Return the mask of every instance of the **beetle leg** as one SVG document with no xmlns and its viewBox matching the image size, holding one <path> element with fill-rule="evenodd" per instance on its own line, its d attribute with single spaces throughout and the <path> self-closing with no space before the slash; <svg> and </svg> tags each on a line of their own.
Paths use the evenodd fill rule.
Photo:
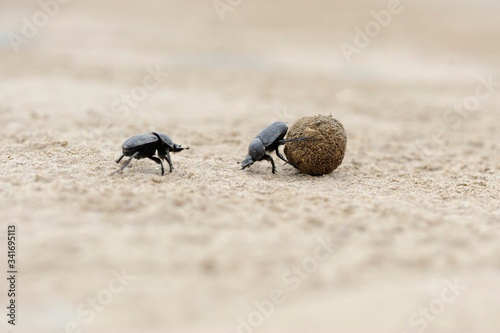
<svg viewBox="0 0 500 333">
<path fill-rule="evenodd" d="M 162 162 L 161 159 L 160 159 L 156 157 L 147 157 L 152 160 L 158 164 L 160 164 L 161 168 L 161 174 L 163 177 L 164 173 L 164 167 Z"/>
<path fill-rule="evenodd" d="M 264 155 L 263 159 L 265 159 L 271 162 L 272 166 L 272 173 L 274 174 L 276 173 L 276 169 L 274 161 L 272 157 L 266 154 L 267 155 Z"/>
<path fill-rule="evenodd" d="M 170 169 L 170 171 L 171 173 L 174 168 L 171 161 L 170 153 L 167 151 L 164 157 L 164 159 L 168 162 Z"/>
<path fill-rule="evenodd" d="M 299 141 L 312 138 L 313 137 L 305 137 L 303 138 L 299 138 L 284 140 L 279 140 L 279 144 L 281 145 L 288 142 L 292 142 Z"/>
<path fill-rule="evenodd" d="M 287 164 L 292 165 L 290 166 L 296 167 L 288 161 L 283 157 L 279 151 L 279 150 L 277 147 L 275 151 L 277 156 Z"/>
<path fill-rule="evenodd" d="M 121 157 L 119 157 L 116 161 L 116 163 L 118 163 L 123 159 L 124 155 L 122 153 Z"/>
<path fill-rule="evenodd" d="M 133 154 L 125 163 L 122 167 L 112 174 L 117 173 L 123 170 L 132 160 L 134 158 L 140 153 L 138 152 L 137 152 Z"/>
</svg>

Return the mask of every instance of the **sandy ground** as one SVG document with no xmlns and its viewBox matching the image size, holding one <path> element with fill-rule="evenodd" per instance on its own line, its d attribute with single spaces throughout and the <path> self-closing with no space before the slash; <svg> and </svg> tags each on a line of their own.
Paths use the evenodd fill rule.
<svg viewBox="0 0 500 333">
<path fill-rule="evenodd" d="M 2 2 L 0 33 L 0 165 L 1 269 L 6 270 L 6 225 L 18 224 L 18 315 L 16 328 L 6 324 L 5 313 L 0 326 L 3 332 L 332 332 L 500 332 L 500 227 L 499 190 L 500 156 L 500 84 L 482 88 L 480 80 L 500 81 L 500 5 L 494 1 L 402 1 L 402 13 L 392 16 L 390 24 L 347 62 L 339 48 L 342 42 L 353 43 L 355 29 L 373 20 L 369 12 L 388 9 L 386 1 L 243 1 L 220 20 L 210 1 L 74 1 L 62 6 L 46 25 L 15 53 L 6 38 L 8 31 L 21 33 L 24 17 L 30 18 L 42 9 L 37 2 Z M 264 126 L 278 119 L 292 124 L 298 117 L 330 113 L 344 124 L 349 138 L 345 161 L 333 174 L 313 178 L 279 162 L 277 175 L 271 175 L 269 162 L 256 163 L 251 169 L 240 171 L 237 162 L 245 157 L 248 143 Z M 175 171 L 161 178 L 158 166 L 149 160 L 134 161 L 123 173 L 112 177 L 123 142 L 130 136 L 155 130 L 168 133 L 175 142 L 192 148 L 173 156 Z M 140 97 L 126 107 L 119 99 L 134 92 Z M 2 277 L 0 301 L 5 311 L 7 283 Z M 469 103 L 471 111 L 453 111 L 454 104 Z M 157 87 L 147 78 L 150 71 L 157 71 Z M 146 96 L 138 95 L 145 79 L 149 86 Z M 474 98 L 478 85 L 481 99 Z"/>
</svg>

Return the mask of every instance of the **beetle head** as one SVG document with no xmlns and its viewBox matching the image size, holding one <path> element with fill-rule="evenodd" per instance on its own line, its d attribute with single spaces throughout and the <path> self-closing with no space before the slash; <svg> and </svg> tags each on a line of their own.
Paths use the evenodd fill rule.
<svg viewBox="0 0 500 333">
<path fill-rule="evenodd" d="M 251 165 L 256 161 L 259 161 L 264 157 L 265 153 L 265 147 L 260 138 L 256 138 L 251 141 L 251 142 L 249 146 L 248 155 L 242 162 L 242 169 L 243 169 Z"/>
<path fill-rule="evenodd" d="M 247 167 L 248 167 L 254 163 L 254 161 L 250 155 L 246 155 L 248 156 L 241 162 L 242 166 L 242 170 L 246 168 Z"/>
</svg>

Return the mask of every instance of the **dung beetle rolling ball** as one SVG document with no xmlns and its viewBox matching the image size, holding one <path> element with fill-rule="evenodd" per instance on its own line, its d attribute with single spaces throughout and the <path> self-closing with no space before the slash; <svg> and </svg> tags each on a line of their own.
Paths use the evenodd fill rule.
<svg viewBox="0 0 500 333">
<path fill-rule="evenodd" d="M 115 163 L 119 163 L 125 156 L 130 157 L 121 168 L 114 172 L 115 173 L 122 171 L 134 158 L 137 159 L 148 158 L 161 165 L 161 175 L 164 176 L 164 169 L 162 159 L 168 162 L 171 173 L 174 168 L 171 161 L 170 152 L 179 152 L 185 149 L 189 149 L 189 147 L 184 148 L 174 143 L 168 135 L 157 132 L 152 132 L 152 133 L 136 135 L 126 140 L 122 147 L 122 154 Z M 153 157 L 157 151 L 158 157 Z"/>
<path fill-rule="evenodd" d="M 308 138 L 296 138 L 289 140 L 283 140 L 288 130 L 287 125 L 283 122 L 274 122 L 262 130 L 250 143 L 247 157 L 241 162 L 242 166 L 242 170 L 250 166 L 255 162 L 263 160 L 267 160 L 271 162 L 272 166 L 272 174 L 276 173 L 276 169 L 274 161 L 271 156 L 265 153 L 275 151 L 277 156 L 286 163 L 293 165 L 283 157 L 279 151 L 279 146 L 288 142 L 304 140 Z"/>
<path fill-rule="evenodd" d="M 304 117 L 297 120 L 288 132 L 287 139 L 292 139 L 304 136 L 314 138 L 314 140 L 308 140 L 296 143 L 292 145 L 286 143 L 284 151 L 287 158 L 296 168 L 305 173 L 312 175 L 321 175 L 330 173 L 338 167 L 342 163 L 346 150 L 347 138 L 346 133 L 342 124 L 331 116 L 318 115 L 311 117 Z"/>
</svg>

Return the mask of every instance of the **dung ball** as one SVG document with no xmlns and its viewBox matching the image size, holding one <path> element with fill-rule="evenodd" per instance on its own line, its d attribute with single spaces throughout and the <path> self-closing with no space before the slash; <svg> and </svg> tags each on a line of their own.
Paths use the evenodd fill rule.
<svg viewBox="0 0 500 333">
<path fill-rule="evenodd" d="M 312 175 L 319 175 L 328 174 L 335 170 L 342 163 L 346 150 L 347 138 L 345 130 L 342 124 L 331 116 L 319 115 L 310 117 L 303 117 L 297 120 L 288 131 L 287 139 L 292 139 L 309 137 L 309 139 L 299 141 L 289 142 L 285 144 L 284 152 L 289 162 L 302 172 Z"/>
</svg>

